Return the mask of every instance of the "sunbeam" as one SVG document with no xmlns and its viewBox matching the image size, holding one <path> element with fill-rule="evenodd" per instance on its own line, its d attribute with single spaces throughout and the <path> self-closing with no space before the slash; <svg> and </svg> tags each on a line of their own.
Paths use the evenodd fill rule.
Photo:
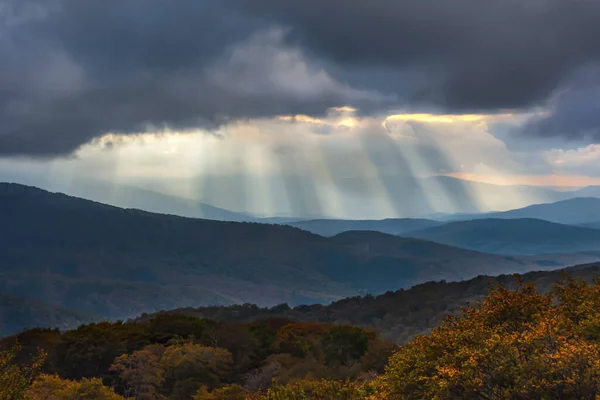
<svg viewBox="0 0 600 400">
<path fill-rule="evenodd" d="M 177 131 L 165 129 L 158 133 L 132 135 L 108 134 L 81 147 L 73 157 L 37 161 L 25 159 L 10 161 L 11 172 L 3 174 L 86 197 L 96 197 L 111 204 L 125 205 L 132 200 L 123 187 L 137 187 L 177 197 L 191 208 L 197 201 L 252 215 L 300 217 L 373 218 L 426 216 L 434 213 L 475 212 L 508 209 L 547 199 L 544 192 L 513 185 L 573 186 L 599 183 L 598 178 L 563 174 L 567 167 L 583 165 L 593 159 L 591 151 L 540 154 L 534 158 L 539 165 L 540 175 L 525 174 L 532 156 L 524 152 L 515 153 L 491 133 L 495 124 L 518 123 L 524 116 L 508 112 L 492 114 L 428 114 L 400 113 L 378 116 L 361 116 L 352 106 L 333 107 L 321 118 L 304 115 L 288 115 L 227 123 L 214 130 Z M 100 181 L 104 189 L 100 191 L 93 188 Z M 492 184 L 506 187 L 501 192 Z"/>
</svg>

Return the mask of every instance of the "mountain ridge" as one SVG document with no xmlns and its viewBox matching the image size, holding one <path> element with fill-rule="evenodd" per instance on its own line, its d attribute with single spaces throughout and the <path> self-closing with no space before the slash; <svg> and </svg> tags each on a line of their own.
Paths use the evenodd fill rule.
<svg viewBox="0 0 600 400">
<path fill-rule="evenodd" d="M 347 231 L 376 231 L 396 235 L 400 235 L 407 232 L 431 227 L 443 224 L 437 221 L 421 218 L 387 218 L 379 220 L 358 220 L 324 219 L 316 219 L 304 221 L 297 221 L 285 223 L 289 225 L 323 236 L 334 236 Z"/>
<path fill-rule="evenodd" d="M 525 207 L 507 211 L 478 214 L 467 214 L 447 218 L 452 221 L 474 219 L 511 219 L 530 218 L 539 219 L 560 224 L 579 225 L 593 221 L 600 221 L 600 198 L 594 197 L 576 197 L 549 203 L 545 203 L 533 204 Z"/>
<path fill-rule="evenodd" d="M 519 281 L 526 283 L 532 282 L 542 293 L 548 292 L 556 282 L 566 277 L 580 278 L 588 282 L 600 277 L 600 263 L 590 263 L 549 271 L 533 271 L 520 275 L 518 280 L 514 274 L 502 274 L 497 276 L 481 275 L 462 281 L 433 281 L 421 283 L 410 288 L 391 291 L 375 296 L 368 295 L 345 298 L 327 305 L 314 304 L 291 307 L 284 305 L 268 308 L 261 308 L 251 304 L 229 306 L 188 308 L 164 311 L 157 314 L 175 314 L 226 321 L 246 322 L 274 318 L 286 318 L 298 321 L 348 324 L 375 329 L 385 338 L 395 340 L 401 344 L 419 334 L 427 334 L 432 327 L 437 325 L 448 315 L 458 315 L 466 302 L 474 304 L 488 294 L 490 288 L 500 284 L 513 289 L 519 285 Z M 144 320 L 154 317 L 148 314 L 135 320 Z"/>
<path fill-rule="evenodd" d="M 436 244 L 412 239 L 372 232 L 347 234 L 336 238 L 326 238 L 290 226 L 216 221 L 181 217 L 120 208 L 38 189 L 15 185 L 0 191 L 0 255 L 0 293 L 32 298 L 57 306 L 79 309 L 106 318 L 125 318 L 144 312 L 152 312 L 162 309 L 213 304 L 256 303 L 262 306 L 278 304 L 326 303 L 361 293 L 377 293 L 409 286 L 433 279 L 466 279 L 481 273 L 525 272 L 533 269 L 553 268 L 598 260 L 596 253 L 533 257 L 521 257 L 485 254 Z"/>
<path fill-rule="evenodd" d="M 432 241 L 438 243 L 496 254 L 514 254 L 527 255 L 595 251 L 600 250 L 600 231 L 593 229 L 555 223 L 539 219 L 528 218 L 510 219 L 501 219 L 487 218 L 462 221 L 457 221 L 419 231 L 409 232 L 408 236 Z"/>
</svg>

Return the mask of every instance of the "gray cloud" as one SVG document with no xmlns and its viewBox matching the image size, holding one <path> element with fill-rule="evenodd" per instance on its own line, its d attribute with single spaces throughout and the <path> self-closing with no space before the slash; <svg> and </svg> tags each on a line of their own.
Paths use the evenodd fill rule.
<svg viewBox="0 0 600 400">
<path fill-rule="evenodd" d="M 533 133 L 538 136 L 544 137 L 561 138 L 575 143 L 585 140 L 591 142 L 600 143 L 600 71 L 589 73 L 585 73 L 570 86 L 556 95 L 552 100 L 552 109 L 549 114 L 532 120 L 522 129 L 523 133 Z"/>
<path fill-rule="evenodd" d="M 0 155 L 51 156 L 69 154 L 84 143 L 106 132 L 129 133 L 169 127 L 175 129 L 214 127 L 230 119 L 261 117 L 290 113 L 323 114 L 330 105 L 354 105 L 364 112 L 402 106 L 417 110 L 472 111 L 523 108 L 543 103 L 558 90 L 569 90 L 571 76 L 583 65 L 599 62 L 600 3 L 586 0 L 491 1 L 457 0 L 442 3 L 432 0 L 380 0 L 373 2 L 358 0 L 233 0 L 225 2 L 208 0 L 111 0 L 91 2 L 76 0 L 0 0 Z M 556 114 L 565 124 L 561 131 L 569 131 L 573 118 Z M 573 115 L 568 107 L 561 107 L 568 116 Z"/>
<path fill-rule="evenodd" d="M 72 0 L 50 3 L 28 2 L 29 9 L 17 1 L 3 3 L 13 16 L 0 22 L 0 89 L 0 155 L 52 156 L 70 153 L 93 138 L 108 132 L 131 133 L 167 127 L 174 129 L 214 127 L 230 119 L 268 116 L 291 113 L 317 114 L 326 112 L 328 107 L 345 103 L 378 102 L 383 98 L 376 93 L 357 90 L 334 80 L 324 71 L 314 68 L 301 52 L 283 43 L 281 31 L 255 22 L 253 18 L 242 15 L 211 1 L 181 1 L 175 2 L 135 0 L 86 3 Z M 43 12 L 32 13 L 32 8 Z"/>
<path fill-rule="evenodd" d="M 587 62 L 600 59 L 600 3 L 592 1 L 538 0 L 525 2 L 517 0 L 482 2 L 475 0 L 455 0 L 444 2 L 433 0 L 381 0 L 370 2 L 360 0 L 296 1 L 261 0 L 245 0 L 246 7 L 260 15 L 293 28 L 289 41 L 302 44 L 317 54 L 349 69 L 353 68 L 362 69 L 374 67 L 395 72 L 397 81 L 409 76 L 419 81 L 413 88 L 412 101 L 420 100 L 453 110 L 473 109 L 516 108 L 525 107 L 542 101 L 575 69 Z M 387 80 L 378 84 L 389 88 L 395 82 Z"/>
</svg>

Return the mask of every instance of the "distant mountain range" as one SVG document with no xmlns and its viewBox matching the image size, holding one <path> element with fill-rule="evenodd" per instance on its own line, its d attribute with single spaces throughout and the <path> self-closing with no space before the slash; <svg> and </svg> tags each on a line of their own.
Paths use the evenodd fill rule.
<svg viewBox="0 0 600 400">
<path fill-rule="evenodd" d="M 554 223 L 537 219 L 526 218 L 516 219 L 500 219 L 491 218 L 485 219 L 453 222 L 419 231 L 408 232 L 408 236 L 473 250 L 501 254 L 541 254 L 583 252 L 600 250 L 600 230 Z"/>
<path fill-rule="evenodd" d="M 163 309 L 213 304 L 256 303 L 260 305 L 322 303 L 366 292 L 376 293 L 408 287 L 429 280 L 452 280 L 467 279 L 482 273 L 495 274 L 554 268 L 598 260 L 599 254 L 580 254 L 525 257 L 486 254 L 419 240 L 372 232 L 357 231 L 326 238 L 290 226 L 213 221 L 150 213 L 138 210 L 124 209 L 21 185 L 3 183 L 0 189 L 0 293 L 44 302 L 49 305 L 109 318 L 122 318 Z"/>
<path fill-rule="evenodd" d="M 600 229 L 600 221 L 598 221 L 594 222 L 581 224 L 578 226 L 594 229 Z"/>
<path fill-rule="evenodd" d="M 531 205 L 523 208 L 502 212 L 479 214 L 467 214 L 457 215 L 445 219 L 457 220 L 480 219 L 508 219 L 529 218 L 540 219 L 556 223 L 578 225 L 600 220 L 600 198 L 590 197 L 579 197 L 552 203 Z"/>
<path fill-rule="evenodd" d="M 287 224 L 324 236 L 333 236 L 347 231 L 368 230 L 417 238 L 467 249 L 500 254 L 543 254 L 580 252 L 600 250 L 600 222 L 590 222 L 600 220 L 600 198 L 574 198 L 553 203 L 532 205 L 524 208 L 503 212 L 479 214 L 455 214 L 451 217 L 440 217 L 451 221 L 443 221 L 427 219 L 344 220 L 329 220 L 325 219 L 289 222 Z"/>
<path fill-rule="evenodd" d="M 139 209 L 150 212 L 183 216 L 193 218 L 201 218 L 226 221 L 252 221 L 256 219 L 249 215 L 228 210 L 194 200 L 164 194 L 154 191 L 121 184 L 115 184 L 99 181 L 78 181 L 68 186 L 68 194 L 119 207 Z M 66 191 L 67 187 L 65 185 L 62 191 Z"/>
<path fill-rule="evenodd" d="M 548 203 L 579 197 L 600 197 L 600 186 L 592 186 L 576 190 L 558 190 L 554 188 L 522 185 L 504 186 L 465 180 L 444 176 L 438 176 L 420 179 L 405 176 L 385 175 L 380 177 L 382 186 L 386 188 L 386 197 L 393 209 L 384 217 L 397 218 L 423 218 L 437 220 L 456 220 L 477 214 L 515 209 L 535 204 Z M 162 189 L 157 187 L 141 188 L 120 183 L 108 182 L 92 179 L 75 178 L 71 181 L 50 181 L 41 176 L 19 176 L 17 182 L 26 182 L 34 186 L 40 186 L 48 190 L 67 193 L 76 196 L 120 207 L 142 209 L 148 211 L 189 217 L 233 221 L 249 221 L 271 223 L 284 223 L 312 219 L 331 219 L 331 216 L 323 215 L 323 210 L 310 210 L 302 207 L 290 210 L 286 206 L 285 211 L 274 204 L 270 215 L 255 215 L 249 210 L 244 209 L 243 201 L 235 202 L 239 206 L 233 206 L 232 202 L 222 199 L 207 189 L 203 192 L 189 192 L 184 198 L 162 193 Z M 364 181 L 349 177 L 335 182 L 341 193 L 368 193 L 369 188 Z M 362 215 L 369 216 L 369 201 L 365 196 L 365 209 Z M 174 181 L 173 187 L 183 187 L 188 183 L 181 181 Z M 6 180 L 10 175 L 0 172 L 0 180 Z M 228 204 L 237 211 L 229 211 L 224 204 Z"/>
<path fill-rule="evenodd" d="M 445 203 L 452 206 L 452 211 L 446 213 L 446 218 L 453 219 L 465 219 L 459 214 L 483 214 L 491 212 L 522 208 L 534 204 L 552 203 L 570 199 L 586 197 L 600 197 L 600 186 L 590 186 L 574 190 L 559 190 L 555 188 L 547 187 L 520 185 L 496 185 L 444 176 L 437 176 L 417 181 L 421 187 L 419 191 L 425 193 L 425 198 L 421 200 L 426 204 L 436 204 L 436 200 L 441 200 Z M 409 186 L 402 186 L 404 196 L 411 198 L 415 195 Z M 413 214 L 406 215 L 418 215 L 425 218 L 434 219 L 436 212 Z M 443 215 L 444 211 L 437 210 L 438 216 Z M 396 201 L 403 202 L 403 198 L 399 197 Z"/>
</svg>

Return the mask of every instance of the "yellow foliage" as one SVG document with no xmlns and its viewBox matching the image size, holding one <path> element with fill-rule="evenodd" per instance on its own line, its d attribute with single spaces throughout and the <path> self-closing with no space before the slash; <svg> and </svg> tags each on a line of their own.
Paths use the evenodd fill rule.
<svg viewBox="0 0 600 400">
<path fill-rule="evenodd" d="M 31 365 L 18 365 L 15 361 L 16 354 L 21 350 L 21 346 L 17 344 L 13 348 L 5 350 L 0 350 L 0 400 L 18 400 L 23 399 L 28 388 L 32 381 L 38 374 L 43 364 L 46 355 L 42 351 L 35 357 Z"/>
<path fill-rule="evenodd" d="M 548 294 L 539 294 L 533 285 L 520 283 L 515 291 L 501 286 L 491 289 L 489 294 L 482 302 L 464 307 L 460 315 L 447 318 L 428 335 L 418 336 L 394 352 L 383 375 L 368 381 L 318 379 L 317 367 L 308 361 L 321 357 L 332 359 L 342 367 L 348 353 L 356 359 L 367 347 L 369 337 L 348 327 L 327 328 L 322 324 L 288 324 L 278 331 L 275 341 L 277 347 L 289 349 L 291 353 L 272 355 L 265 367 L 274 363 L 292 374 L 265 375 L 281 377 L 286 384 L 275 383 L 265 391 L 250 393 L 248 389 L 231 383 L 233 359 L 229 351 L 185 341 L 168 346 L 150 345 L 116 359 L 111 369 L 122 381 L 124 395 L 140 399 L 189 399 L 194 395 L 194 400 L 352 400 L 457 399 L 475 400 L 532 399 L 600 399 L 600 281 L 592 285 L 566 277 Z M 43 362 L 43 354 L 30 366 L 19 366 L 14 362 L 17 349 L 0 352 L 0 400 L 124 400 L 96 379 L 71 381 L 48 375 L 36 376 Z M 314 335 L 323 335 L 323 342 L 314 341 Z M 303 359 L 297 354 L 309 354 Z M 301 359 L 305 364 L 298 368 Z"/>
<path fill-rule="evenodd" d="M 255 397 L 249 397 L 248 400 L 304 400 L 308 399 L 315 400 L 374 400 L 379 399 L 378 391 L 376 387 L 369 382 L 357 383 L 359 382 L 328 380 L 303 380 L 287 385 L 275 385 L 269 389 L 263 394 L 256 394 Z"/>
<path fill-rule="evenodd" d="M 302 381 L 285 385 L 275 385 L 264 393 L 248 398 L 267 400 L 341 400 L 470 399 L 600 399 L 600 282 L 590 285 L 579 280 L 565 279 L 557 285 L 551 293 L 544 295 L 537 292 L 533 285 L 520 284 L 516 291 L 501 286 L 491 289 L 489 296 L 479 303 L 464 308 L 460 316 L 449 317 L 428 335 L 419 336 L 400 348 L 391 358 L 384 374 L 373 381 L 364 383 L 324 380 Z"/>
<path fill-rule="evenodd" d="M 592 286 L 572 279 L 559 284 L 549 295 L 540 295 L 532 285 L 522 285 L 514 291 L 501 287 L 494 289 L 482 303 L 464 309 L 461 316 L 449 318 L 427 336 L 420 336 L 401 348 L 391 359 L 385 374 L 379 381 L 384 389 L 386 398 L 396 399 L 593 399 L 600 391 L 600 344 L 586 334 L 591 326 L 598 326 L 600 299 L 598 285 Z"/>
<path fill-rule="evenodd" d="M 211 392 L 209 392 L 207 388 L 203 387 L 198 391 L 194 397 L 194 400 L 246 400 L 250 398 L 251 394 L 240 386 L 233 384 L 216 389 Z"/>
<path fill-rule="evenodd" d="M 130 354 L 122 355 L 115 360 L 110 370 L 117 373 L 124 386 L 124 395 L 138 399 L 149 400 L 176 399 L 183 398 L 188 399 L 203 385 L 212 388 L 220 386 L 222 377 L 227 375 L 233 362 L 231 353 L 225 349 L 208 347 L 188 342 L 182 342 L 167 346 L 152 344 Z"/>
<path fill-rule="evenodd" d="M 64 380 L 54 375 L 42 375 L 34 381 L 28 392 L 27 400 L 124 400 L 124 398 L 117 394 L 111 389 L 103 385 L 101 380 L 96 378 L 86 379 L 79 381 Z"/>
</svg>

